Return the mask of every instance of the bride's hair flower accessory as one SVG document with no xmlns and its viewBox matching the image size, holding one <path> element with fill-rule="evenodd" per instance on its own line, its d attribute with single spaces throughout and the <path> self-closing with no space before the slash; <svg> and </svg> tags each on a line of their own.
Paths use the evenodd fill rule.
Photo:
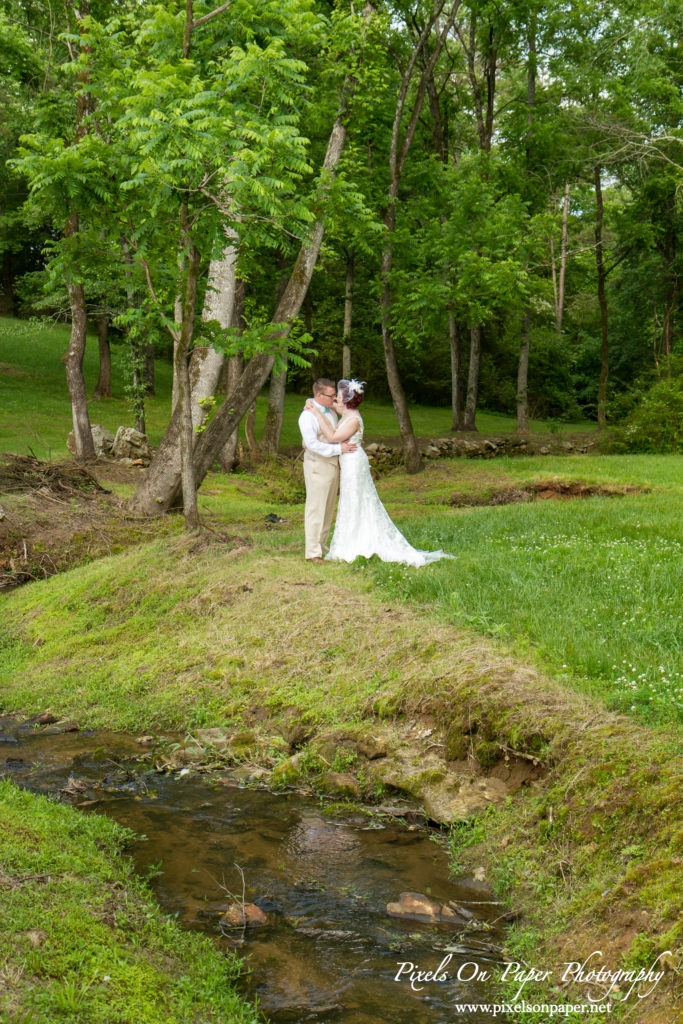
<svg viewBox="0 0 683 1024">
<path fill-rule="evenodd" d="M 353 409 L 358 407 L 363 400 L 365 382 L 362 382 L 355 379 L 341 379 L 338 383 L 342 401 L 345 407 Z"/>
</svg>

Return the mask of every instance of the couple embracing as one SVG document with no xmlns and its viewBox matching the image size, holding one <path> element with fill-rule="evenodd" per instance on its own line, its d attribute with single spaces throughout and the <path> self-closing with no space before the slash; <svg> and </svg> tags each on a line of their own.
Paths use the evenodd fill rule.
<svg viewBox="0 0 683 1024">
<path fill-rule="evenodd" d="M 304 448 L 304 474 L 306 489 L 305 522 L 305 548 L 307 561 L 322 563 L 325 559 L 349 562 L 360 556 L 368 558 L 376 554 L 383 561 L 419 566 L 450 556 L 441 551 L 431 552 L 417 550 L 410 545 L 391 520 L 378 496 L 371 474 L 368 459 L 362 445 L 364 428 L 358 409 L 364 398 L 364 385 L 356 380 L 341 379 L 336 387 L 333 381 L 321 377 L 313 386 L 313 399 L 309 399 L 299 419 Z M 328 551 L 327 542 L 339 492 L 339 503 L 333 537 Z"/>
</svg>

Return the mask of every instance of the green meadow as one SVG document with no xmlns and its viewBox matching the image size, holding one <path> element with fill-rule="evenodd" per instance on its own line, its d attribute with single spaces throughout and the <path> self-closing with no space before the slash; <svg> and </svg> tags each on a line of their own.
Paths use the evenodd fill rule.
<svg viewBox="0 0 683 1024">
<path fill-rule="evenodd" d="M 608 708 L 632 714 L 646 721 L 681 721 L 683 717 L 683 632 L 680 597 L 683 592 L 683 538 L 680 511 L 683 500 L 683 459 L 679 456 L 641 456 L 619 457 L 586 455 L 577 457 L 500 459 L 486 464 L 458 463 L 430 467 L 417 499 L 422 503 L 421 514 L 408 515 L 403 525 L 413 545 L 428 549 L 442 547 L 456 556 L 456 562 L 438 562 L 428 574 L 381 563 L 371 566 L 376 581 L 387 593 L 434 608 L 439 615 L 463 627 L 497 638 L 545 664 L 556 677 L 604 699 Z M 447 510 L 437 504 L 448 500 L 448 489 L 461 492 L 476 488 L 517 487 L 543 480 L 642 488 L 640 493 Z M 383 482 L 386 501 L 401 502 L 401 481 L 390 478 Z"/>
<path fill-rule="evenodd" d="M 456 557 L 423 571 L 377 563 L 353 568 L 390 596 L 430 608 L 441 619 L 504 644 L 546 668 L 571 687 L 602 697 L 608 707 L 651 722 L 677 721 L 683 713 L 683 637 L 680 609 L 683 586 L 683 533 L 679 514 L 683 497 L 683 459 L 679 456 L 614 456 L 588 455 L 430 461 L 424 473 L 411 478 L 399 469 L 382 476 L 378 484 L 381 497 L 412 543 L 423 548 L 442 547 Z M 69 334 L 63 325 L 47 329 L 19 321 L 1 320 L 0 358 L 3 401 L 0 410 L 0 450 L 31 451 L 41 457 L 63 458 L 71 417 L 60 355 Z M 248 468 L 231 476 L 212 473 L 199 493 L 203 514 L 221 525 L 257 532 L 262 544 L 273 540 L 260 529 L 263 515 L 272 510 L 286 520 L 277 534 L 296 550 L 302 532 L 304 490 L 299 464 Z M 502 490 L 526 487 L 543 480 L 584 483 L 616 489 L 637 488 L 635 493 L 479 507 L 454 507 L 456 498 L 487 500 Z M 113 345 L 115 398 L 91 404 L 91 418 L 113 429 L 132 420 L 121 382 L 120 346 Z M 168 414 L 170 366 L 157 360 L 157 395 L 148 400 L 149 431 L 153 443 L 161 437 Z M 392 437 L 398 433 L 392 408 L 369 401 L 362 407 L 369 437 Z M 449 409 L 413 409 L 417 434 L 434 436 L 448 431 Z M 300 396 L 288 394 L 282 444 L 296 446 Z M 482 413 L 481 432 L 511 430 L 514 421 Z M 85 376 L 95 385 L 97 352 L 94 337 L 89 343 Z M 124 498 L 131 488 L 117 483 L 115 488 Z M 267 398 L 261 397 L 257 416 L 263 417 Z"/>
<path fill-rule="evenodd" d="M 192 733 L 200 727 L 249 728 L 261 721 L 275 735 L 294 719 L 315 730 L 409 729 L 428 715 L 446 744 L 463 740 L 461 722 L 474 720 L 469 746 L 541 762 L 544 775 L 500 805 L 452 827 L 449 838 L 454 874 L 484 865 L 494 892 L 520 915 L 509 931 L 509 955 L 533 964 L 562 962 L 590 941 L 609 951 L 615 966 L 648 967 L 659 954 L 671 956 L 659 1022 L 676 1019 L 675 973 L 680 942 L 680 722 L 683 717 L 682 533 L 683 461 L 680 456 L 584 455 L 432 460 L 413 478 L 398 469 L 381 474 L 376 484 L 389 512 L 414 546 L 450 552 L 455 558 L 419 570 L 372 561 L 311 567 L 303 559 L 303 482 L 300 463 L 288 456 L 227 475 L 212 471 L 199 492 L 203 533 L 186 536 L 180 515 L 126 527 L 125 506 L 110 507 L 96 527 L 110 542 L 66 571 L 4 595 L 0 635 L 0 711 L 30 714 L 47 709 L 99 729 Z M 250 1020 L 226 983 L 236 968 L 159 914 L 119 853 L 126 837 L 112 825 L 27 796 L 0 786 L 0 810 L 10 825 L 0 841 L 0 884 L 7 880 L 2 926 L 13 950 L 0 967 L 16 1020 L 119 1023 L 106 1008 L 107 998 L 134 1006 L 139 1023 Z M 61 459 L 71 417 L 59 360 L 66 332 L 0 321 L 0 448 Z M 169 367 L 158 361 L 159 395 L 148 402 L 150 436 L 158 441 L 168 415 Z M 370 438 L 396 437 L 392 409 L 369 401 L 362 408 Z M 91 405 L 92 419 L 111 427 L 132 422 L 125 397 Z M 448 433 L 448 409 L 415 409 L 415 429 L 425 437 Z M 0 502 L 10 515 L 27 524 L 36 511 L 32 496 L 7 493 Z M 545 501 L 528 493 L 574 483 L 598 489 L 590 496 Z M 288 395 L 284 444 L 295 446 L 300 396 Z M 72 949 L 83 926 L 83 906 L 97 924 L 77 963 Z M 32 949 L 28 934 L 37 918 L 50 941 L 50 957 Z M 111 888 L 127 894 L 116 924 L 103 912 Z M 65 879 L 62 847 L 77 842 L 82 854 Z M 481 414 L 482 430 L 509 431 L 512 421 Z M 636 1007 L 620 1007 L 608 1019 L 629 1024 L 639 1019 Z M 50 878 L 49 890 L 21 885 L 21 880 L 41 873 Z M 120 500 L 132 493 L 133 481 L 109 484 Z M 93 384 L 96 373 L 93 344 L 87 371 Z M 537 1002 L 561 1001 L 538 987 Z M 283 521 L 272 527 L 265 518 L 272 511 Z"/>
</svg>

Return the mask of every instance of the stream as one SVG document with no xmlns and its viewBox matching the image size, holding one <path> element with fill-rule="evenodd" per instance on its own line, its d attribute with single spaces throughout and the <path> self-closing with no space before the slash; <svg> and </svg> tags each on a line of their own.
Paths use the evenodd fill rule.
<svg viewBox="0 0 683 1024">
<path fill-rule="evenodd" d="M 0 774 L 35 792 L 54 795 L 85 810 L 108 815 L 140 836 L 130 848 L 137 870 L 146 877 L 159 902 L 183 927 L 207 932 L 226 947 L 237 947 L 247 966 L 240 986 L 273 1024 L 314 1021 L 323 1024 L 448 1024 L 455 1019 L 472 1024 L 492 1019 L 484 1009 L 454 1011 L 454 1004 L 485 1002 L 493 997 L 492 983 L 467 981 L 475 967 L 490 972 L 502 959 L 502 907 L 474 880 L 450 881 L 447 853 L 436 832 L 352 813 L 325 812 L 325 805 L 309 796 L 240 787 L 227 773 L 160 773 L 139 762 L 141 749 L 135 738 L 119 734 L 77 732 L 52 734 L 0 717 Z M 407 891 L 425 894 L 441 902 L 452 900 L 474 916 L 466 925 L 430 924 L 387 916 L 386 906 Z M 234 899 L 244 897 L 268 915 L 265 927 L 221 930 L 220 917 Z M 446 957 L 441 981 L 426 981 L 421 991 L 412 991 L 406 968 L 396 981 L 401 964 L 411 963 L 420 971 L 435 971 Z"/>
</svg>

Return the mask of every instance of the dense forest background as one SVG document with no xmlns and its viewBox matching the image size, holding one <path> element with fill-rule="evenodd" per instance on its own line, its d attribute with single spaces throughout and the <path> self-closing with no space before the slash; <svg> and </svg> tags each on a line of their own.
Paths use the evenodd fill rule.
<svg viewBox="0 0 683 1024">
<path fill-rule="evenodd" d="M 312 377 L 351 372 L 394 401 L 406 450 L 410 452 L 409 402 L 453 405 L 453 429 L 475 429 L 477 405 L 516 415 L 520 431 L 532 417 L 597 420 L 599 427 L 631 416 L 632 436 L 644 395 L 651 404 L 649 425 L 663 415 L 673 425 L 654 445 L 678 448 L 683 401 L 680 385 L 682 102 L 681 9 L 673 0 L 608 4 L 591 0 L 435 0 L 428 2 L 327 3 L 322 0 L 234 0 L 215 7 L 200 0 L 181 3 L 3 0 L 0 10 L 2 121 L 0 132 L 1 303 L 4 313 L 61 317 L 72 323 L 72 352 L 97 325 L 103 362 L 99 392 L 105 395 L 108 344 L 125 346 L 135 416 L 142 427 L 151 353 L 175 355 L 178 401 L 188 409 L 195 384 L 189 355 L 210 345 L 221 354 L 219 375 L 199 401 L 233 388 L 250 365 L 259 367 L 241 406 L 270 378 L 271 404 L 264 449 L 277 450 L 284 388 L 306 390 Z M 88 415 L 76 358 L 66 363 L 77 437 Z"/>
</svg>

